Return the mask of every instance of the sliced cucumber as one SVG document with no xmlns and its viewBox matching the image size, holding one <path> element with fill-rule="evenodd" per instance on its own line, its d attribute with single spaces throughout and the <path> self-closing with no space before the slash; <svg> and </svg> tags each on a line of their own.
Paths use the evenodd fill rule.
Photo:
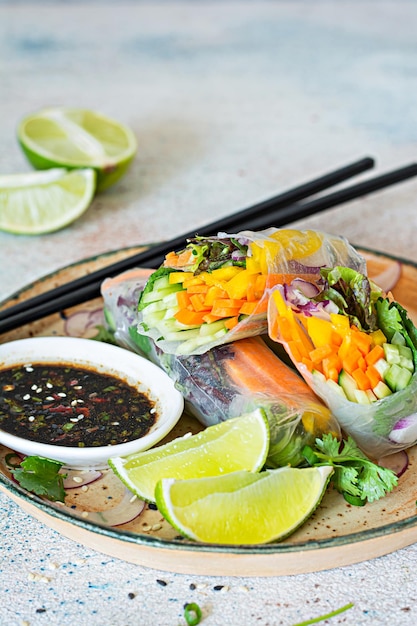
<svg viewBox="0 0 417 626">
<path fill-rule="evenodd" d="M 392 392 L 390 388 L 383 381 L 379 381 L 375 387 L 373 388 L 373 392 L 377 399 L 381 399 L 386 397 L 392 394 Z"/>
<path fill-rule="evenodd" d="M 399 364 L 400 362 L 400 355 L 399 350 L 397 345 L 389 343 L 384 343 L 383 346 L 386 361 L 391 365 L 394 364 Z"/>
<path fill-rule="evenodd" d="M 357 402 L 355 391 L 358 390 L 358 386 L 356 382 L 350 374 L 344 370 L 341 370 L 338 381 L 340 386 L 342 387 L 348 399 L 353 402 Z"/>
<path fill-rule="evenodd" d="M 412 372 L 414 372 L 414 368 L 413 357 L 411 349 L 404 345 L 405 346 L 402 345 L 398 346 L 400 357 L 400 363 L 401 367 L 403 367 L 411 371 Z"/>
<path fill-rule="evenodd" d="M 203 336 L 208 337 L 213 335 L 217 332 L 225 329 L 225 324 L 224 320 L 220 320 L 207 324 L 203 324 L 201 327 L 200 332 L 201 336 Z"/>
<path fill-rule="evenodd" d="M 383 358 L 380 358 L 374 365 L 375 369 L 380 373 L 381 378 L 384 378 L 386 373 L 388 370 L 390 366 L 388 362 Z"/>
<path fill-rule="evenodd" d="M 357 403 L 365 405 L 366 404 L 370 404 L 370 400 L 366 391 L 358 389 L 354 389 L 353 392 Z"/>
<path fill-rule="evenodd" d="M 394 344 L 400 346 L 405 346 L 406 343 L 405 338 L 399 331 L 395 331 L 394 334 L 391 339 L 391 344 Z"/>
<path fill-rule="evenodd" d="M 335 381 L 331 379 L 325 379 L 325 381 L 327 385 L 333 392 L 337 394 L 341 397 L 345 399 L 347 399 L 347 397 L 343 388 Z M 321 374 L 320 372 L 317 373 Z M 325 378 L 324 375 L 323 378 Z"/>
<path fill-rule="evenodd" d="M 173 284 L 163 289 L 155 290 L 143 294 L 141 301 L 146 305 L 157 301 L 162 300 L 166 297 L 181 290 L 181 285 Z"/>
<path fill-rule="evenodd" d="M 399 365 L 394 363 L 390 367 L 385 376 L 385 381 L 392 391 L 398 391 L 405 388 L 409 383 L 413 374 L 408 369 L 404 368 Z"/>
</svg>

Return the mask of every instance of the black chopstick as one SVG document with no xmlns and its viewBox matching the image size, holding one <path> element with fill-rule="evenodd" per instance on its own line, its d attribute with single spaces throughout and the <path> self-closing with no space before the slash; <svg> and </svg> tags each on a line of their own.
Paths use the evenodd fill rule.
<svg viewBox="0 0 417 626">
<path fill-rule="evenodd" d="M 417 176 L 417 162 L 350 186 L 312 200 L 284 208 L 276 219 L 271 215 L 271 221 L 269 225 L 277 227 L 308 217 L 314 214 L 356 199 L 366 196 L 366 195 L 383 189 Z M 259 230 L 265 228 L 265 220 L 254 217 L 255 218 L 246 224 L 242 224 L 242 230 L 249 228 L 252 230 Z"/>
<path fill-rule="evenodd" d="M 168 241 L 150 247 L 145 251 L 122 260 L 46 292 L 0 311 L 0 334 L 12 329 L 63 309 L 89 300 L 100 295 L 100 284 L 106 277 L 120 273 L 135 266 L 154 267 L 161 265 L 168 251 L 184 247 L 186 239 L 194 237 L 196 233 L 194 230 Z M 241 229 L 241 224 L 248 229 L 254 219 L 261 220 L 264 225 L 269 225 L 269 215 L 286 209 L 307 198 L 374 167 L 374 159 L 366 157 L 326 174 L 253 206 L 223 218 L 205 226 L 200 230 L 207 235 L 214 235 L 221 231 L 233 232 Z"/>
<path fill-rule="evenodd" d="M 55 297 L 56 289 L 46 292 L 49 299 L 26 310 L 21 311 L 0 321 L 0 334 L 51 314 L 82 303 L 99 296 L 102 280 L 106 277 L 136 266 L 155 268 L 159 267 L 163 261 L 166 253 L 173 249 L 183 247 L 186 239 L 195 236 L 195 232 L 181 236 L 166 243 L 153 246 L 144 252 L 106 267 L 85 277 L 91 280 L 86 284 L 79 286 L 79 279 L 66 284 L 66 287 L 77 285 L 76 291 L 66 292 Z M 250 229 L 254 230 L 266 228 L 270 226 L 280 227 L 297 220 L 314 214 L 406 180 L 417 175 L 417 162 L 362 182 L 308 202 L 300 203 L 275 210 L 270 204 L 270 210 L 260 217 L 255 216 L 247 218 L 235 224 L 236 228 L 240 230 Z M 222 230 L 226 220 L 216 223 L 218 230 Z M 206 227 L 209 235 L 213 234 L 211 225 Z M 26 301 L 32 305 L 37 298 Z M 9 308 L 16 310 L 16 306 Z"/>
</svg>

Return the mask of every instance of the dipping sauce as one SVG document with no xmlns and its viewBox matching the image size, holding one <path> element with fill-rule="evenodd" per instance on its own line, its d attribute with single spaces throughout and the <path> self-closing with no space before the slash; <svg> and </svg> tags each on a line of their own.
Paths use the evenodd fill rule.
<svg viewBox="0 0 417 626">
<path fill-rule="evenodd" d="M 0 428 L 8 433 L 33 441 L 61 446 L 78 447 L 92 447 L 114 445 L 138 439 L 148 433 L 157 420 L 156 404 L 148 396 L 118 377 L 86 368 L 62 364 L 39 363 L 14 366 L 0 371 Z"/>
</svg>

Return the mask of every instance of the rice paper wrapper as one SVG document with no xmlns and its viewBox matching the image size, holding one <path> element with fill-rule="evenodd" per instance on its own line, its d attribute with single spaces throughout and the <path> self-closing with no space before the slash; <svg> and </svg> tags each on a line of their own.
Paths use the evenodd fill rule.
<svg viewBox="0 0 417 626">
<path fill-rule="evenodd" d="M 408 448 L 417 443 L 417 375 L 414 374 L 410 383 L 406 388 L 369 405 L 363 405 L 346 400 L 330 389 L 328 385 L 307 371 L 303 374 L 313 390 L 325 403 L 336 417 L 343 429 L 354 438 L 357 443 L 370 458 L 378 459 Z M 303 367 L 299 366 L 300 372 L 303 373 Z"/>
<path fill-rule="evenodd" d="M 164 353 L 150 338 L 137 333 L 136 314 L 137 293 L 143 288 L 145 275 L 142 270 L 135 270 L 103 282 L 102 289 L 108 326 L 119 345 L 139 353 L 151 360 L 167 372 L 184 397 L 187 411 L 194 416 L 205 426 L 210 426 L 233 417 L 237 417 L 257 407 L 263 407 L 270 423 L 271 445 L 267 463 L 269 467 L 279 467 L 289 464 L 295 466 L 303 463 L 302 449 L 306 445 L 311 445 L 317 437 L 330 432 L 336 437 L 340 437 L 340 427 L 326 406 L 316 397 L 303 380 L 274 354 L 260 337 L 246 339 L 216 347 L 200 355 L 180 356 Z"/>
<path fill-rule="evenodd" d="M 283 335 L 282 326 L 279 322 L 280 315 L 278 302 L 282 302 L 281 297 L 277 302 L 272 295 L 269 301 L 268 315 L 269 331 L 269 337 L 282 345 L 303 378 L 314 392 L 325 404 L 336 418 L 344 432 L 353 437 L 356 442 L 369 458 L 378 459 L 408 448 L 417 443 L 417 374 L 415 370 L 408 385 L 403 389 L 368 404 L 362 404 L 349 400 L 345 397 L 318 372 L 312 371 L 301 361 L 294 357 L 294 348 Z M 301 333 L 308 337 L 306 317 L 300 314 L 290 320 L 295 324 Z"/>
<path fill-rule="evenodd" d="M 112 333 L 117 344 L 135 352 L 144 352 L 149 351 L 149 343 L 145 340 L 143 344 L 143 350 L 140 349 L 140 337 L 137 332 L 137 325 L 138 321 L 137 306 L 139 298 L 149 278 L 154 271 L 153 269 L 141 268 L 135 268 L 117 275 L 116 277 L 106 278 L 101 285 L 101 292 L 104 302 L 104 316 L 107 327 Z"/>
<path fill-rule="evenodd" d="M 139 305 L 138 324 L 138 333 L 148 335 L 164 353 L 179 355 L 201 354 L 214 347 L 248 337 L 265 334 L 267 330 L 267 307 L 270 290 L 277 281 L 290 280 L 295 276 L 303 276 L 314 282 L 320 279 L 320 268 L 340 264 L 365 272 L 366 264 L 364 258 L 342 237 L 317 231 L 268 228 L 262 231 L 242 231 L 235 234 L 221 233 L 211 238 L 199 238 L 189 246 L 193 246 L 189 261 L 179 268 L 171 260 L 173 254 L 167 256 L 164 267 L 157 270 L 162 280 L 171 272 L 184 272 L 200 279 L 207 285 L 219 285 L 227 295 L 227 308 L 213 308 L 204 312 L 205 301 L 198 301 L 195 319 L 189 314 L 190 324 L 177 322 L 178 311 L 175 297 L 166 296 L 166 307 L 155 301 L 157 295 L 149 283 Z M 200 319 L 204 313 L 212 313 L 215 320 L 205 321 Z M 188 248 L 174 256 L 176 262 L 192 249 Z M 154 281 L 159 288 L 160 282 Z M 184 290 L 178 285 L 178 291 Z M 216 278 L 224 275 L 225 279 Z M 225 252 L 221 251 L 222 244 Z"/>
</svg>

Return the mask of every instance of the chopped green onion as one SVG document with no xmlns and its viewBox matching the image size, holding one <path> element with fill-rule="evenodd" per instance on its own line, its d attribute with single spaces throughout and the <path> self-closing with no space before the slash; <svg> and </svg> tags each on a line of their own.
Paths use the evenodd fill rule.
<svg viewBox="0 0 417 626">
<path fill-rule="evenodd" d="M 202 612 L 198 604 L 194 603 L 187 603 L 184 607 L 184 616 L 188 626 L 196 626 L 200 623 L 202 616 Z"/>
<path fill-rule="evenodd" d="M 349 603 L 344 606 L 332 612 L 312 619 L 295 624 L 291 626 L 307 626 L 318 623 L 318 622 L 326 620 L 338 615 L 347 610 L 353 607 L 354 605 L 353 603 Z"/>
</svg>

